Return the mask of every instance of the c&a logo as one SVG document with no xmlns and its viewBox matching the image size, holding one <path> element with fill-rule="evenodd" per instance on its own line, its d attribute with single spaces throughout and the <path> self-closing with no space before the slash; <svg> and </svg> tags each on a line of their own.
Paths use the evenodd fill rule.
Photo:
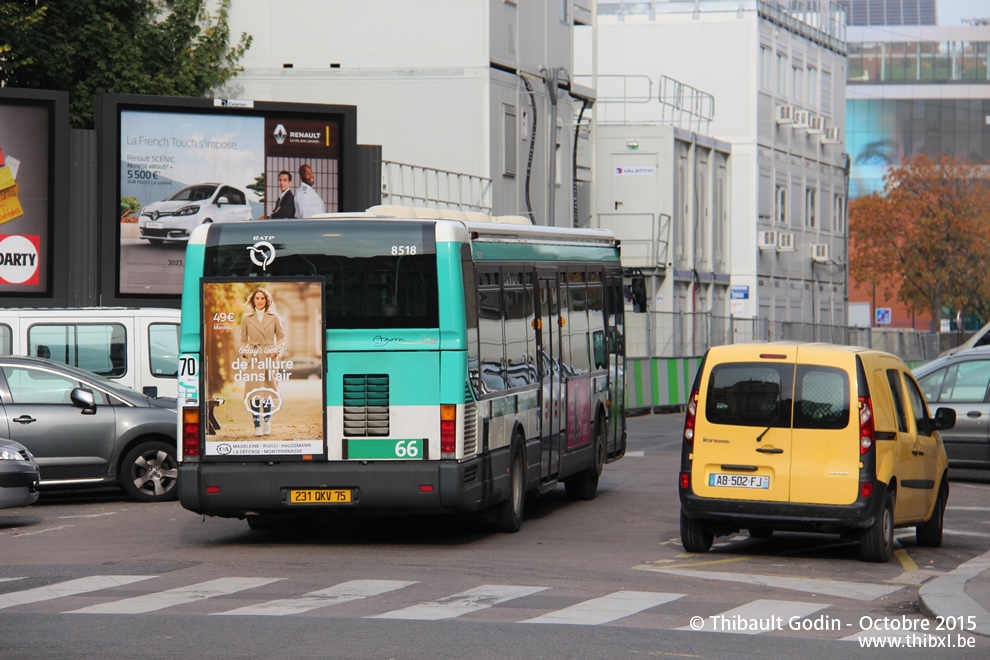
<svg viewBox="0 0 990 660">
<path fill-rule="evenodd" d="M 14 284 L 35 285 L 39 284 L 39 265 L 40 237 L 36 235 L 0 235 L 0 284 Z"/>
</svg>

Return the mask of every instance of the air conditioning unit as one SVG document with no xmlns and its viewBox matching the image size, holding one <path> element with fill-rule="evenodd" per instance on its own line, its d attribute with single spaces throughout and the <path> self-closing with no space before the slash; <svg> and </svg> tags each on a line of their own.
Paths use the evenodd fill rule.
<svg viewBox="0 0 990 660">
<path fill-rule="evenodd" d="M 808 134 L 823 134 L 825 126 L 824 123 L 824 117 L 818 116 L 816 117 L 811 117 L 809 120 L 809 124 L 807 130 Z"/>
<path fill-rule="evenodd" d="M 776 107 L 776 120 L 777 124 L 794 124 L 794 110 L 793 106 L 787 105 L 782 105 Z"/>
<path fill-rule="evenodd" d="M 777 236 L 777 252 L 791 252 L 795 250 L 794 243 L 794 234 L 789 232 L 779 232 Z"/>
<path fill-rule="evenodd" d="M 777 245 L 777 232 L 773 230 L 762 230 L 758 232 L 758 245 L 761 250 L 766 249 L 776 249 Z"/>
<path fill-rule="evenodd" d="M 826 127 L 822 136 L 821 141 L 824 144 L 840 144 L 839 135 L 839 127 Z"/>
<path fill-rule="evenodd" d="M 794 123 L 793 128 L 805 129 L 809 127 L 809 123 L 810 115 L 808 111 L 803 111 L 799 110 L 794 112 Z"/>
<path fill-rule="evenodd" d="M 813 261 L 819 263 L 827 263 L 830 259 L 830 245 L 826 243 L 816 243 L 811 245 Z"/>
</svg>

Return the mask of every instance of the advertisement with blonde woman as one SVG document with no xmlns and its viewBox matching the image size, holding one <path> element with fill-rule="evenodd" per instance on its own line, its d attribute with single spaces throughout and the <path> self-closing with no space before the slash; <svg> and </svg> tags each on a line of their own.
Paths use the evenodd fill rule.
<svg viewBox="0 0 990 660">
<path fill-rule="evenodd" d="M 205 404 L 209 422 L 206 439 L 206 454 L 214 456 L 270 455 L 284 457 L 322 456 L 325 452 L 323 444 L 324 393 L 322 368 L 314 371 L 313 364 L 322 365 L 323 347 L 323 299 L 321 282 L 306 280 L 268 280 L 245 282 L 203 282 L 203 295 L 205 331 Z"/>
</svg>

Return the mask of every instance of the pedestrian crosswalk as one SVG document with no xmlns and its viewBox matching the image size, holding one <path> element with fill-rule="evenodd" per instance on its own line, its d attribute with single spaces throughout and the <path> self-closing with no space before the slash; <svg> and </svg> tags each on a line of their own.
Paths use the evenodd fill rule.
<svg viewBox="0 0 990 660">
<path fill-rule="evenodd" d="M 620 625 L 634 617 L 632 625 L 700 632 L 728 632 L 746 634 L 797 634 L 813 626 L 795 626 L 794 621 L 839 621 L 838 614 L 825 614 L 833 604 L 821 601 L 755 599 L 744 603 L 724 603 L 721 610 L 713 614 L 710 602 L 691 603 L 689 594 L 622 590 L 609 593 L 577 595 L 570 590 L 538 585 L 485 584 L 451 594 L 441 593 L 423 600 L 422 596 L 436 590 L 417 580 L 353 579 L 312 590 L 312 582 L 301 587 L 296 579 L 273 577 L 221 577 L 182 584 L 181 576 L 165 575 L 93 575 L 36 586 L 38 578 L 20 577 L 0 578 L 0 610 L 80 615 L 121 615 L 138 616 L 167 610 L 168 614 L 181 616 L 191 606 L 196 614 L 207 613 L 214 616 L 291 616 L 303 614 L 399 620 L 436 621 L 464 618 L 484 622 L 487 611 L 503 605 L 511 609 L 489 616 L 503 622 L 508 615 L 520 624 Z M 859 630 L 843 624 L 827 637 L 857 641 Z M 857 593 L 851 601 L 863 603 L 863 593 Z M 706 616 L 692 615 L 692 609 Z"/>
</svg>

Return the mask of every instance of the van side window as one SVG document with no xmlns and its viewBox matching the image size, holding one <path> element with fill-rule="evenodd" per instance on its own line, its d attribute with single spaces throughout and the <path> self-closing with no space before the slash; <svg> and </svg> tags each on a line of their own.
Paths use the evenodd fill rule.
<svg viewBox="0 0 990 660">
<path fill-rule="evenodd" d="M 705 414 L 708 421 L 714 424 L 766 427 L 790 427 L 794 369 L 792 364 L 769 365 L 764 363 L 728 363 L 714 366 L 710 374 Z"/>
<path fill-rule="evenodd" d="M 45 356 L 55 361 L 84 369 L 109 378 L 120 378 L 127 372 L 126 349 L 126 333 L 123 325 L 115 323 L 107 324 L 34 324 L 28 330 L 28 356 Z"/>
<path fill-rule="evenodd" d="M 888 369 L 886 375 L 890 386 L 898 421 L 898 430 L 905 433 L 908 431 L 907 424 L 907 418 L 903 399 L 900 374 L 896 369 Z"/>
<path fill-rule="evenodd" d="M 793 428 L 812 429 L 842 429 L 848 425 L 850 414 L 850 392 L 848 376 L 844 370 L 830 367 L 809 365 L 799 365 L 797 369 Z"/>
<path fill-rule="evenodd" d="M 926 405 L 920 391 L 914 381 L 910 378 L 905 378 L 908 395 L 915 416 L 917 435 L 931 436 L 931 432 L 927 422 L 928 414 Z"/>
<path fill-rule="evenodd" d="M 9 325 L 4 324 L 0 324 L 0 355 L 12 355 L 12 331 Z"/>
<path fill-rule="evenodd" d="M 151 373 L 158 377 L 177 378 L 178 358 L 178 341 L 179 325 L 172 323 L 151 323 L 148 329 L 149 365 Z"/>
</svg>

